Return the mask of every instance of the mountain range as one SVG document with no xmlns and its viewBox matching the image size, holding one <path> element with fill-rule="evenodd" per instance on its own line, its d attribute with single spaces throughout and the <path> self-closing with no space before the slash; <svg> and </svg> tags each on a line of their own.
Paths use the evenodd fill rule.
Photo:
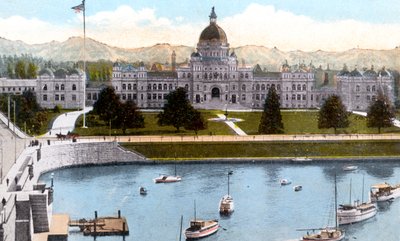
<svg viewBox="0 0 400 241">
<path fill-rule="evenodd" d="M 291 65 L 302 63 L 309 65 L 311 63 L 316 67 L 320 66 L 325 69 L 329 66 L 330 69 L 341 69 L 345 63 L 351 69 L 356 67 L 360 69 L 364 68 L 369 68 L 373 65 L 376 68 L 387 67 L 385 68 L 400 70 L 400 48 L 396 48 L 388 50 L 356 49 L 352 49 L 340 52 L 329 52 L 320 50 L 312 52 L 306 52 L 298 50 L 294 51 L 282 51 L 276 48 L 269 48 L 262 46 L 247 45 L 230 49 L 235 52 L 238 57 L 239 63 L 249 66 L 253 66 L 259 64 L 264 68 L 270 71 L 277 71 L 286 60 Z M 172 51 L 176 51 L 176 58 L 178 63 L 186 62 L 190 58 L 190 54 L 195 51 L 195 46 L 172 45 L 167 43 L 158 44 L 149 47 L 135 48 L 130 49 L 126 48 L 113 47 L 90 38 L 86 38 L 86 59 L 90 61 L 94 61 L 102 59 L 114 61 L 121 60 L 131 62 L 142 61 L 148 64 L 157 63 L 170 63 Z M 30 54 L 33 56 L 56 61 L 75 61 L 83 59 L 83 39 L 79 37 L 72 37 L 62 42 L 54 41 L 41 44 L 28 44 L 21 41 L 14 41 L 3 38 L 0 38 L 0 55 L 13 55 Z"/>
</svg>

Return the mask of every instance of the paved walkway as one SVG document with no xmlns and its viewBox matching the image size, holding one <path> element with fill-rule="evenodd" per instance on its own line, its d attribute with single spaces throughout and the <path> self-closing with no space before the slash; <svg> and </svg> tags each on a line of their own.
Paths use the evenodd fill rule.
<svg viewBox="0 0 400 241">
<path fill-rule="evenodd" d="M 224 114 L 217 114 L 217 115 L 220 119 L 224 120 L 224 122 L 238 135 L 241 136 L 246 136 L 248 135 L 233 122 L 228 120 L 226 120 L 225 121 L 226 117 Z"/>
<path fill-rule="evenodd" d="M 87 113 L 93 109 L 93 107 L 85 107 L 84 111 L 78 111 L 70 112 L 63 114 L 62 114 L 55 119 L 53 123 L 52 127 L 48 132 L 41 136 L 44 137 L 56 137 L 56 134 L 60 134 L 60 133 L 65 135 L 69 132 L 73 131 L 75 127 L 75 124 L 79 116 L 83 114 L 84 112 Z"/>
</svg>

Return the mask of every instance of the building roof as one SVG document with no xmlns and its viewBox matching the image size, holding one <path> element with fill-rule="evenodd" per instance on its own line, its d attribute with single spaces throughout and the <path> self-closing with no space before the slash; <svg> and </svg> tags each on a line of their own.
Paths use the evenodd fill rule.
<svg viewBox="0 0 400 241">
<path fill-rule="evenodd" d="M 177 76 L 176 72 L 170 71 L 158 71 L 156 72 L 148 72 L 147 75 L 149 78 L 158 78 L 156 77 L 163 78 L 176 78 Z"/>
<path fill-rule="evenodd" d="M 199 39 L 199 42 L 205 42 L 212 41 L 219 42 L 225 44 L 227 44 L 227 37 L 223 29 L 216 24 L 216 20 L 217 16 L 216 15 L 213 6 L 210 16 L 210 23 L 202 32 Z"/>
</svg>

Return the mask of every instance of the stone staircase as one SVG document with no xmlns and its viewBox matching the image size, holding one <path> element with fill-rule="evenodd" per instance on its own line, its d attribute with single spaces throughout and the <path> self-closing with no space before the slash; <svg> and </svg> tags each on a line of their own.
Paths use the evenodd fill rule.
<svg viewBox="0 0 400 241">
<path fill-rule="evenodd" d="M 47 203 L 48 199 L 46 193 L 41 193 L 39 194 L 30 194 L 29 197 L 32 212 L 32 216 L 34 233 L 47 232 L 49 231 L 49 224 L 47 208 Z"/>
</svg>

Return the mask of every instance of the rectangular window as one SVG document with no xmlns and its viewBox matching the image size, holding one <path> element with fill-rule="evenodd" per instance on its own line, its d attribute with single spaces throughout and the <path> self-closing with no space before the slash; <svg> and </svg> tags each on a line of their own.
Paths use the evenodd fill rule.
<svg viewBox="0 0 400 241">
<path fill-rule="evenodd" d="M 156 100 L 157 98 L 157 94 L 153 94 L 153 100 Z"/>
<path fill-rule="evenodd" d="M 47 101 L 47 95 L 43 95 L 43 101 Z"/>
<path fill-rule="evenodd" d="M 61 101 L 64 101 L 65 99 L 65 98 L 64 94 L 61 94 Z"/>
<path fill-rule="evenodd" d="M 87 99 L 90 100 L 91 100 L 91 93 L 87 93 Z"/>
<path fill-rule="evenodd" d="M 294 93 L 292 96 L 292 100 L 295 100 L 296 99 L 296 95 Z"/>
<path fill-rule="evenodd" d="M 133 100 L 136 100 L 137 98 L 137 94 L 133 94 Z"/>
<path fill-rule="evenodd" d="M 55 101 L 59 101 L 59 95 L 57 93 L 55 96 Z"/>
<path fill-rule="evenodd" d="M 301 100 L 301 95 L 299 93 L 297 96 L 297 100 Z"/>
<path fill-rule="evenodd" d="M 147 99 L 150 100 L 151 100 L 151 94 L 149 92 L 147 95 Z"/>
<path fill-rule="evenodd" d="M 132 94 L 128 94 L 128 100 L 132 100 Z"/>
<path fill-rule="evenodd" d="M 72 96 L 72 101 L 76 101 L 76 95 L 74 93 Z"/>
<path fill-rule="evenodd" d="M 97 100 L 97 93 L 93 93 L 93 100 Z"/>
<path fill-rule="evenodd" d="M 122 99 L 125 100 L 126 100 L 126 94 L 122 94 Z"/>
<path fill-rule="evenodd" d="M 303 97 L 302 100 L 306 100 L 306 95 L 301 96 Z"/>
</svg>

